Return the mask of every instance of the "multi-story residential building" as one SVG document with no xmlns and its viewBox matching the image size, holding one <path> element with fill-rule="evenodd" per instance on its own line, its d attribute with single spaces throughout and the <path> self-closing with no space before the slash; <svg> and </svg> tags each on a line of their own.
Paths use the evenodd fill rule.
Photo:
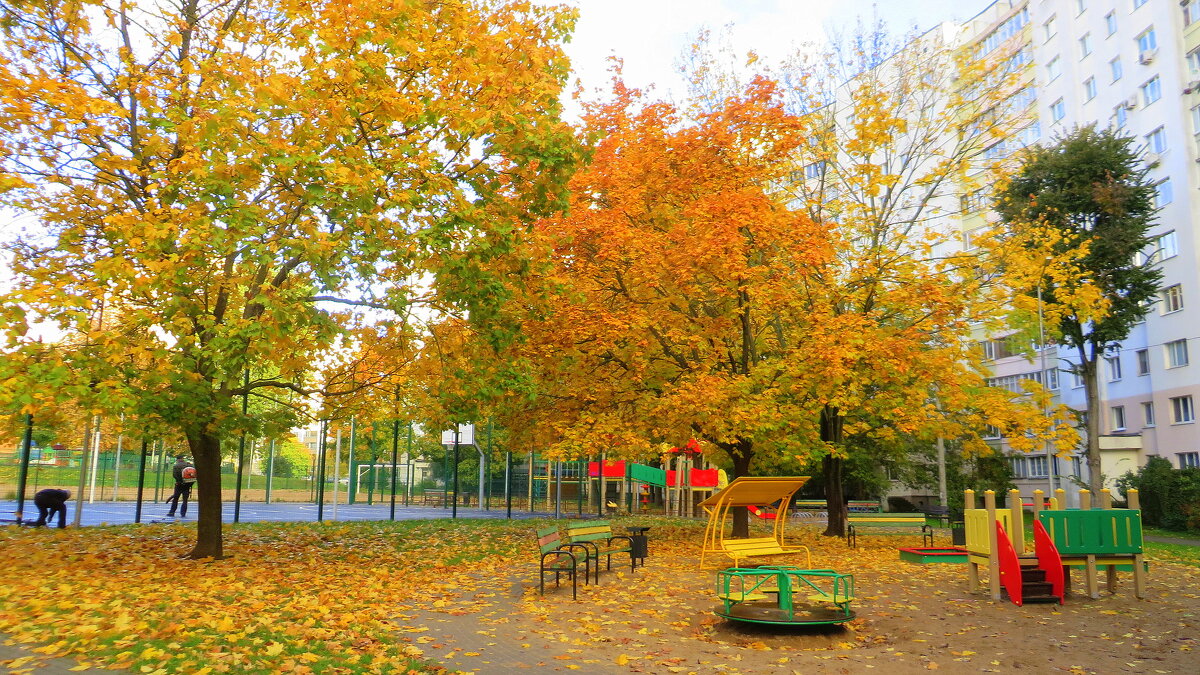
<svg viewBox="0 0 1200 675">
<path fill-rule="evenodd" d="M 1160 455 L 1177 467 L 1200 465 L 1200 425 L 1196 420 L 1200 401 L 1200 248 L 1194 224 L 1200 212 L 1200 0 L 998 0 L 962 26 L 963 43 L 996 47 L 1006 42 L 1031 74 L 1036 120 L 1019 141 L 1052 142 L 1057 134 L 1080 124 L 1116 127 L 1142 141 L 1151 178 L 1158 184 L 1159 215 L 1152 232 L 1156 244 L 1142 256 L 1163 270 L 1161 299 L 1125 341 L 1107 355 L 1100 378 L 1102 470 L 1109 481 L 1145 463 L 1147 456 Z M 1032 364 L 1024 347 L 1002 337 L 985 342 L 985 352 L 996 372 L 991 384 L 1015 389 L 1022 378 L 1043 382 L 1067 405 L 1082 412 L 1086 407 L 1084 390 L 1072 367 L 1079 359 L 1069 349 L 1050 347 L 1034 352 Z M 1033 488 L 1065 487 L 1070 493 L 1086 470 L 1078 456 L 1068 461 L 1036 455 L 1013 456 L 1019 485 L 1026 491 Z M 971 233 L 990 218 L 983 213 L 963 218 L 964 246 L 971 247 Z"/>
</svg>

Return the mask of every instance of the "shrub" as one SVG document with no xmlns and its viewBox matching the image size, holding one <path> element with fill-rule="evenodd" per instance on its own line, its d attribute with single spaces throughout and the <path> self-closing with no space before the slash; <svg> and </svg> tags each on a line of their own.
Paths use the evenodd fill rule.
<svg viewBox="0 0 1200 675">
<path fill-rule="evenodd" d="M 1120 490 L 1138 489 L 1143 522 L 1147 525 L 1182 531 L 1187 530 L 1200 531 L 1200 468 L 1175 469 L 1168 460 L 1160 457 L 1150 457 L 1147 462 L 1136 474 L 1128 473 L 1119 479 L 1117 483 Z"/>
</svg>

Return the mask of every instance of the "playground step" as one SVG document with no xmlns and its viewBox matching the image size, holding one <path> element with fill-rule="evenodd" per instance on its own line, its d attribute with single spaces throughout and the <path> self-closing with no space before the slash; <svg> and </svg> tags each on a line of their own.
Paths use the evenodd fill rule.
<svg viewBox="0 0 1200 675">
<path fill-rule="evenodd" d="M 1022 596 L 1024 604 L 1043 603 L 1059 603 L 1060 599 L 1057 597 L 1049 594 L 1039 595 L 1034 595 L 1026 594 Z"/>
<path fill-rule="evenodd" d="M 1022 568 L 1021 573 L 1022 582 L 1045 582 L 1046 573 L 1045 570 L 1034 568 Z"/>
<path fill-rule="evenodd" d="M 1053 585 L 1048 582 L 1024 582 L 1022 585 L 1022 597 L 1026 599 L 1039 596 L 1051 595 L 1053 591 Z"/>
</svg>

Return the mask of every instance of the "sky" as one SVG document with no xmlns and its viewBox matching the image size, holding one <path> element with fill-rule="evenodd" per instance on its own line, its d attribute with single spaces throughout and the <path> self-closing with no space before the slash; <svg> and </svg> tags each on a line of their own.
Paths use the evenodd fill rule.
<svg viewBox="0 0 1200 675">
<path fill-rule="evenodd" d="M 684 94 L 684 83 L 674 70 L 677 61 L 702 27 L 716 31 L 731 24 L 731 39 L 737 55 L 753 50 L 770 64 L 804 43 L 821 43 L 830 31 L 851 28 L 860 17 L 868 24 L 877 13 L 893 34 L 903 34 L 915 25 L 921 32 L 947 20 L 967 20 L 990 4 L 991 0 L 764 0 L 536 0 L 541 4 L 565 4 L 579 8 L 580 17 L 573 39 L 566 49 L 586 93 L 608 87 L 608 57 L 614 55 L 623 59 L 626 83 L 643 89 L 650 84 L 663 99 Z M 568 103 L 568 115 L 575 115 L 575 108 Z"/>
</svg>

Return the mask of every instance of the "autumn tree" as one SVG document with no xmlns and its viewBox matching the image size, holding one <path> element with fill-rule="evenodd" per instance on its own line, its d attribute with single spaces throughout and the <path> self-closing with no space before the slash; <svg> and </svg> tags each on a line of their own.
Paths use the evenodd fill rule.
<svg viewBox="0 0 1200 675">
<path fill-rule="evenodd" d="M 195 557 L 222 557 L 219 473 L 221 439 L 248 427 L 235 402 L 241 395 L 288 391 L 306 396 L 321 388 L 313 373 L 361 311 L 370 309 L 386 319 L 404 313 L 414 299 L 416 278 L 455 289 L 443 296 L 486 315 L 489 301 L 479 261 L 504 248 L 513 224 L 555 208 L 576 154 L 574 141 L 557 116 L 567 65 L 559 45 L 572 28 L 572 13 L 525 2 L 438 2 L 175 0 L 147 5 L 114 0 L 77 2 L 0 2 L 4 40 L 0 56 L 3 204 L 36 219 L 36 225 L 10 244 L 16 283 L 4 296 L 1 324 L 12 364 L 28 346 L 27 326 L 37 319 L 80 333 L 100 302 L 119 308 L 129 335 L 100 334 L 81 355 L 84 370 L 71 386 L 90 389 L 99 408 L 164 419 L 185 434 L 197 466 L 200 501 Z"/>
<path fill-rule="evenodd" d="M 793 178 L 781 187 L 808 218 L 831 227 L 834 256 L 803 279 L 807 313 L 817 324 L 840 327 L 827 338 L 827 361 L 841 364 L 815 383 L 814 400 L 830 517 L 826 534 L 841 535 L 844 527 L 843 469 L 849 453 L 889 448 L 903 453 L 904 443 L 878 443 L 910 436 L 932 443 L 936 437 L 961 440 L 968 451 L 990 452 L 979 436 L 985 425 L 1027 430 L 1068 443 L 1069 432 L 1057 424 L 1064 410 L 1037 420 L 1037 402 L 1022 392 L 995 391 L 984 386 L 984 370 L 972 350 L 973 324 L 996 314 L 1002 299 L 995 294 L 985 260 L 962 246 L 964 224 L 978 208 L 973 197 L 1006 173 L 1005 149 L 1018 144 L 1030 120 L 1020 46 L 1012 41 L 990 51 L 991 43 L 960 44 L 955 36 L 938 30 L 897 40 L 879 25 L 858 28 L 823 51 L 801 51 L 778 66 L 756 65 L 778 79 L 789 110 L 805 119 L 812 132 L 791 158 Z M 698 109 L 740 75 L 719 60 L 729 58 L 700 41 L 687 64 Z"/>
<path fill-rule="evenodd" d="M 789 208 L 773 187 L 786 178 L 785 160 L 804 140 L 805 124 L 784 111 L 773 83 L 757 80 L 716 111 L 690 123 L 670 104 L 649 100 L 617 81 L 611 99 L 588 106 L 581 134 L 596 139 L 592 163 L 573 178 L 568 214 L 541 222 L 534 234 L 545 265 L 530 275 L 527 291 L 510 309 L 522 313 L 524 340 L 509 361 L 528 364 L 525 390 L 509 401 L 504 426 L 538 435 L 527 439 L 553 456 L 578 457 L 607 452 L 609 456 L 646 457 L 664 440 L 677 445 L 694 436 L 729 457 L 736 475 L 750 475 L 751 461 L 764 445 L 794 446 L 808 420 L 788 411 L 798 405 L 808 378 L 802 372 L 817 359 L 794 348 L 796 333 L 809 326 L 799 310 L 802 278 L 832 254 L 823 229 Z"/>
<path fill-rule="evenodd" d="M 1071 365 L 1083 380 L 1087 403 L 1086 456 L 1089 489 L 1097 493 L 1102 487 L 1099 442 L 1102 411 L 1098 383 L 1098 364 L 1146 316 L 1158 294 L 1162 272 L 1149 257 L 1139 255 L 1152 249 L 1148 231 L 1154 223 L 1156 188 L 1141 160 L 1135 139 L 1112 130 L 1088 126 L 1075 129 L 1049 145 L 1032 148 L 1023 156 L 1020 170 L 997 196 L 996 209 L 1004 219 L 1005 235 L 993 249 L 1004 263 L 1006 276 L 1017 295 L 1013 309 L 1027 317 L 1042 312 L 1051 337 L 1073 351 L 1078 362 Z"/>
</svg>

